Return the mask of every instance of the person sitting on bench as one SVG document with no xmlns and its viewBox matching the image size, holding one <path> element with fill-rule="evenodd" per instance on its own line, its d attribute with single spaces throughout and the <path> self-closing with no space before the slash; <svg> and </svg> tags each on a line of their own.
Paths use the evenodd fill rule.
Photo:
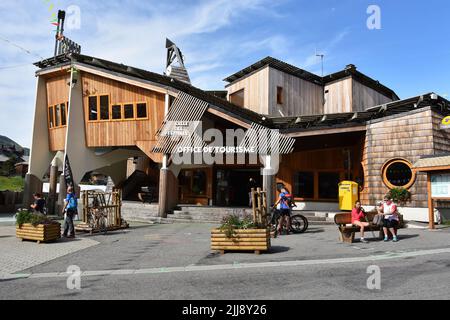
<svg viewBox="0 0 450 320">
<path fill-rule="evenodd" d="M 368 243 L 368 242 L 364 237 L 364 231 L 366 227 L 369 227 L 369 223 L 365 221 L 365 212 L 361 205 L 360 201 L 356 201 L 355 206 L 352 211 L 352 224 L 360 228 L 361 236 L 360 241 L 363 243 Z"/>
<path fill-rule="evenodd" d="M 385 242 L 389 241 L 389 230 L 393 236 L 393 242 L 398 242 L 398 239 L 396 231 L 398 227 L 399 223 L 399 217 L 397 207 L 394 203 L 389 196 L 385 196 L 382 206 L 384 217 L 383 231 L 385 236 L 384 239 Z"/>
</svg>

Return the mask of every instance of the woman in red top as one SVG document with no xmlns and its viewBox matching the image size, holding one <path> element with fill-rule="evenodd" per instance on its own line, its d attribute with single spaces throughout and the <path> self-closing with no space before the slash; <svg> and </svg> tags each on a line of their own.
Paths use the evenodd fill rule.
<svg viewBox="0 0 450 320">
<path fill-rule="evenodd" d="M 360 227 L 361 237 L 360 241 L 364 243 L 365 243 L 369 242 L 364 238 L 364 229 L 369 226 L 369 223 L 365 221 L 365 214 L 364 210 L 361 206 L 361 204 L 358 200 L 355 204 L 355 206 L 352 211 L 352 224 L 355 226 Z"/>
</svg>

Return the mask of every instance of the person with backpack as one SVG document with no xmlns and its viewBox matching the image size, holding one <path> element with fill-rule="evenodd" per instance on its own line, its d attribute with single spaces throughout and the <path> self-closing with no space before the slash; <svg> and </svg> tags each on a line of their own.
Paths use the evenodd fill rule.
<svg viewBox="0 0 450 320">
<path fill-rule="evenodd" d="M 74 192 L 73 187 L 68 187 L 67 192 L 67 196 L 65 200 L 65 204 L 63 210 L 63 214 L 65 211 L 64 229 L 63 236 L 69 238 L 75 238 L 75 231 L 73 222 L 73 218 L 77 215 L 77 200 L 76 195 Z"/>
<path fill-rule="evenodd" d="M 291 229 L 291 222 L 290 220 L 291 210 L 294 205 L 293 204 L 293 198 L 289 191 L 283 186 L 280 191 L 281 191 L 279 197 L 278 201 L 275 203 L 274 208 L 277 208 L 280 212 L 280 220 L 278 226 L 278 234 L 281 234 L 282 229 L 286 219 L 287 234 L 288 232 L 288 235 Z"/>
</svg>

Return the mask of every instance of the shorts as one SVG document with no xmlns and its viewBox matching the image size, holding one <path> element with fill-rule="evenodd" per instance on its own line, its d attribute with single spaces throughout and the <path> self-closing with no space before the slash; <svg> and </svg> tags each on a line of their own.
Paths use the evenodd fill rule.
<svg viewBox="0 0 450 320">
<path fill-rule="evenodd" d="M 281 209 L 280 211 L 280 215 L 283 216 L 285 216 L 290 217 L 291 213 L 290 209 Z"/>
<path fill-rule="evenodd" d="M 397 228 L 399 223 L 399 222 L 395 220 L 391 220 L 385 219 L 383 221 L 383 227 L 388 228 Z"/>
</svg>

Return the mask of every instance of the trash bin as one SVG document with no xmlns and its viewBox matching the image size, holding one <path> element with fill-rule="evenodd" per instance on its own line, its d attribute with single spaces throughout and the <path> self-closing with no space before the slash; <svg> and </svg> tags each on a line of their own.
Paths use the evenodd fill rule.
<svg viewBox="0 0 450 320">
<path fill-rule="evenodd" d="M 350 211 L 352 210 L 354 206 L 356 201 L 358 201 L 359 197 L 358 188 L 358 183 L 350 181 L 342 181 L 339 185 L 339 206 L 340 210 L 345 211 Z"/>
</svg>

